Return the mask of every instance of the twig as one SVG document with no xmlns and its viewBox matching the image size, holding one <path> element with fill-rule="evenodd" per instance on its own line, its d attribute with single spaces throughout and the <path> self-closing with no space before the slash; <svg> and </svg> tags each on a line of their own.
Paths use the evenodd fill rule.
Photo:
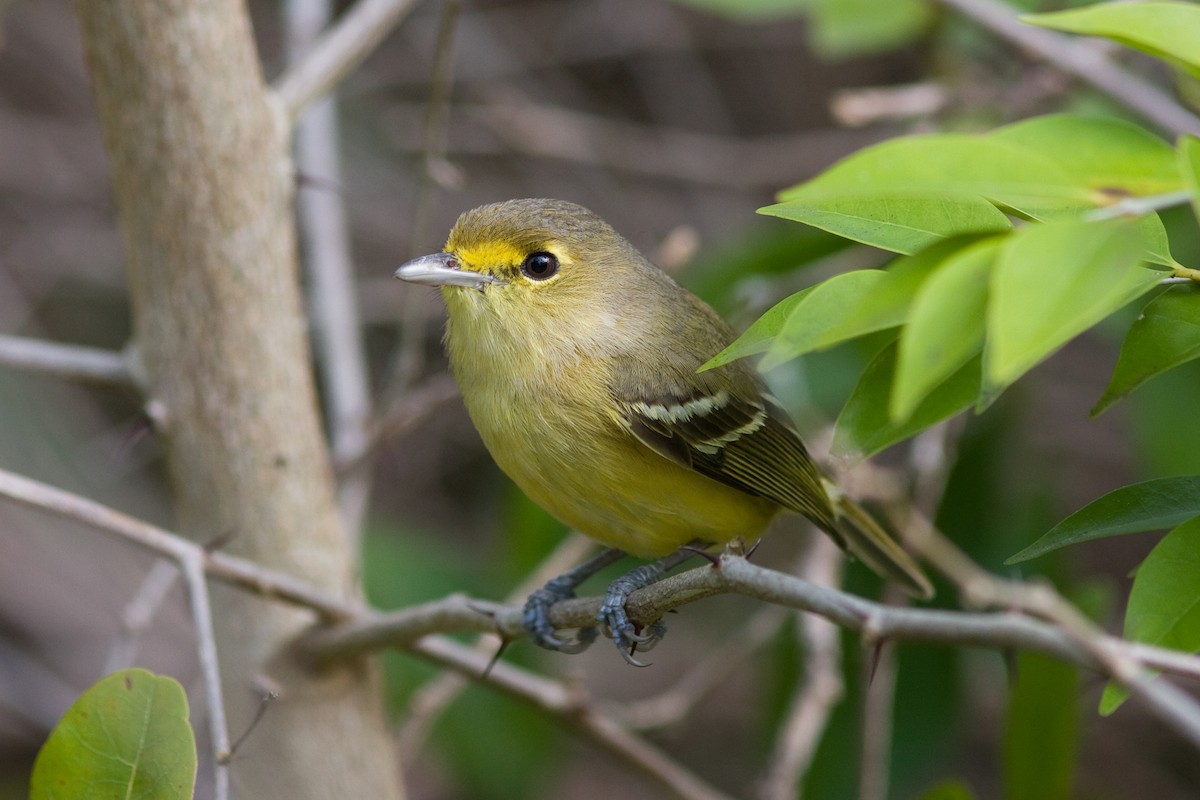
<svg viewBox="0 0 1200 800">
<path fill-rule="evenodd" d="M 786 610 L 768 605 L 737 629 L 735 635 L 726 638 L 683 674 L 665 691 L 657 695 L 626 704 L 620 709 L 619 716 L 623 723 L 635 730 L 648 730 L 664 728 L 681 722 L 734 672 L 744 668 L 747 658 L 763 646 L 780 627 L 787 615 Z"/>
<path fill-rule="evenodd" d="M 351 619 L 361 612 L 362 607 L 331 594 L 293 576 L 263 567 L 253 562 L 218 552 L 209 552 L 202 546 L 171 532 L 67 491 L 0 469 L 0 495 L 28 506 L 57 514 L 118 537 L 156 554 L 169 557 L 181 563 L 188 559 L 198 559 L 210 576 L 263 597 L 310 609 L 326 620 Z"/>
<path fill-rule="evenodd" d="M 68 379 L 92 382 L 127 388 L 139 388 L 126 354 L 94 348 L 74 345 L 67 345 L 36 339 L 0 334 L 0 364 Z"/>
<path fill-rule="evenodd" d="M 494 666 L 487 680 L 491 686 L 547 712 L 557 719 L 603 747 L 657 782 L 677 797 L 689 800 L 718 800 L 728 797 L 708 785 L 649 743 L 629 731 L 611 717 L 588 705 L 581 691 L 524 671 L 502 661 Z M 488 656 L 469 647 L 442 637 L 428 637 L 411 645 L 411 652 L 476 679 L 488 664 Z"/>
<path fill-rule="evenodd" d="M 1030 26 L 1019 21 L 1012 7 L 996 0 L 939 0 L 944 5 L 950 7 L 1001 37 L 1012 42 L 1097 88 L 1128 108 L 1143 116 L 1161 130 L 1173 136 L 1185 133 L 1200 133 L 1200 118 L 1189 112 L 1163 91 L 1115 64 L 1088 42 L 1049 30 Z"/>
<path fill-rule="evenodd" d="M 299 174 L 310 179 L 300 183 L 297 199 L 298 228 L 310 286 L 308 298 L 313 324 L 313 336 L 330 433 L 330 448 L 334 461 L 350 461 L 366 450 L 371 407 L 365 354 L 363 347 L 345 205 L 338 189 L 342 182 L 339 154 L 339 129 L 335 90 L 331 90 L 298 119 L 295 134 L 295 157 Z M 311 50 L 313 43 L 330 17 L 330 0 L 290 0 L 284 4 L 289 64 L 298 65 Z M 339 507 L 347 533 L 357 542 L 372 482 L 364 469 L 342 474 L 338 489 Z"/>
<path fill-rule="evenodd" d="M 445 185 L 452 180 L 453 169 L 445 159 L 445 139 L 453 79 L 453 53 L 461 6 L 460 0 L 442 0 L 442 12 L 439 20 L 428 99 L 422 124 L 422 146 L 416 198 L 409 240 L 410 244 L 409 257 L 421 256 L 428 237 L 435 185 Z M 425 301 L 425 293 L 409 286 L 400 298 L 400 343 L 389 370 L 388 387 L 383 394 L 387 397 L 405 397 L 416 382 L 424 367 L 428 305 Z"/>
<path fill-rule="evenodd" d="M 138 637 L 149 624 L 160 607 L 168 592 L 174 585 L 180 574 L 177 564 L 163 558 L 155 562 L 121 615 L 121 631 L 111 646 L 103 674 L 108 674 L 132 665 Z"/>
<path fill-rule="evenodd" d="M 441 374 L 432 377 L 412 389 L 379 420 L 371 427 L 366 448 L 347 461 L 335 461 L 335 468 L 340 472 L 352 470 L 375 454 L 381 446 L 412 431 L 443 403 L 458 395 L 458 387 L 450 374 Z"/>
<path fill-rule="evenodd" d="M 410 715 L 396 734 L 396 748 L 402 762 L 410 762 L 422 745 L 435 721 L 470 683 L 461 675 L 452 672 L 440 675 L 415 691 L 409 704 Z M 510 593 L 507 602 L 519 603 L 533 591 L 582 560 L 593 545 L 581 535 L 570 535 L 544 559 L 521 584 Z M 495 636 L 482 636 L 474 643 L 473 648 L 479 653 L 494 654 L 497 646 Z"/>
<path fill-rule="evenodd" d="M 896 673 L 895 651 L 887 642 L 874 638 L 869 621 L 863 637 L 865 647 L 869 648 L 867 668 L 862 678 L 867 681 L 860 728 L 861 740 L 860 775 L 858 791 L 858 800 L 886 800 L 889 794 L 890 764 Z"/>
<path fill-rule="evenodd" d="M 767 766 L 759 796 L 764 800 L 788 800 L 801 796 L 800 786 L 809 768 L 833 710 L 842 697 L 844 689 L 841 675 L 839 629 L 826 620 L 814 615 L 798 614 L 795 619 L 803 647 L 804 669 L 794 697 L 777 739 L 775 749 Z M 838 585 L 841 571 L 841 555 L 830 539 L 821 537 L 813 540 L 800 574 L 822 585 Z"/>
<path fill-rule="evenodd" d="M 187 587 L 196 635 L 199 664 L 205 690 L 205 703 L 208 715 L 208 725 L 214 753 L 214 800 L 229 800 L 229 772 L 227 754 L 231 751 L 219 669 L 218 654 L 203 559 L 200 554 L 194 553 L 180 561 L 182 573 Z"/>
<path fill-rule="evenodd" d="M 1166 680 L 1158 680 L 1132 653 L 1127 643 L 1108 637 L 1090 620 L 1048 585 L 1008 581 L 991 575 L 975 564 L 950 541 L 938 533 L 923 515 L 913 512 L 906 529 L 917 532 L 912 541 L 926 558 L 956 584 L 966 602 L 977 606 L 1019 609 L 1030 615 L 1046 620 L 1098 669 L 1140 699 L 1162 720 L 1200 749 L 1200 704 Z"/>
<path fill-rule="evenodd" d="M 306 107 L 326 93 L 349 72 L 360 64 L 415 5 L 415 0 L 358 0 L 315 44 L 305 59 L 292 67 L 274 83 L 273 90 L 288 123 L 294 123 Z"/>
<path fill-rule="evenodd" d="M 1148 196 L 1125 197 L 1109 205 L 1098 208 L 1086 214 L 1083 218 L 1090 221 L 1100 221 L 1125 216 L 1140 216 L 1150 212 L 1186 204 L 1191 201 L 1192 195 L 1191 190 L 1180 190 L 1180 191 Z"/>
</svg>

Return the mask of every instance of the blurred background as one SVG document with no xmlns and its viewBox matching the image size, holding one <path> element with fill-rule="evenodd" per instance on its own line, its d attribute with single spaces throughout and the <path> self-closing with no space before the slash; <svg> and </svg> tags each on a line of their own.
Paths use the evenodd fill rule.
<svg viewBox="0 0 1200 800">
<path fill-rule="evenodd" d="M 982 129 L 1059 109 L 1124 112 L 933 3 L 699 0 L 468 0 L 453 30 L 453 84 L 431 159 L 426 124 L 442 5 L 424 1 L 341 88 L 342 179 L 301 173 L 297 191 L 333 195 L 348 215 L 372 385 L 383 411 L 443 373 L 438 295 L 391 280 L 395 265 L 439 248 L 458 213 L 481 203 L 521 196 L 559 197 L 587 205 L 741 328 L 784 295 L 843 270 L 884 264 L 886 255 L 753 211 L 841 157 L 876 141 L 909 132 Z M 71 6 L 66 0 L 0 2 L 0 332 L 121 350 L 131 327 L 109 176 Z M 904 645 L 897 649 L 890 752 L 891 798 L 917 797 L 948 780 L 959 780 L 979 797 L 1195 798 L 1200 774 L 1194 754 L 1128 704 L 1111 719 L 1096 716 L 1101 681 L 1022 656 L 1015 690 L 1003 653 Z M 1017 577 L 1002 561 L 1087 501 L 1136 479 L 1200 471 L 1200 426 L 1177 424 L 1200 388 L 1200 370 L 1174 369 L 1095 421 L 1086 414 L 1107 383 L 1123 328 L 1089 332 L 1032 373 L 983 415 L 961 425 L 937 521 L 986 568 Z M 175 585 L 136 641 L 122 635 L 127 605 L 151 568 L 151 557 L 92 531 L 0 501 L 0 798 L 23 797 L 35 749 L 75 696 L 133 650 L 137 664 L 178 677 L 194 695 L 199 688 L 183 594 Z M 521 497 L 492 464 L 451 391 L 425 414 L 382 442 L 373 462 L 363 542 L 364 574 L 372 601 L 393 607 L 462 590 L 491 600 L 507 597 L 566 533 Z M 723 644 L 729 667 L 678 720 L 664 720 L 652 738 L 711 783 L 736 796 L 752 796 L 803 662 L 793 622 L 743 598 L 721 597 L 684 608 L 646 670 L 630 670 L 604 643 L 578 658 L 537 652 L 521 641 L 504 658 L 583 683 L 595 697 L 620 705 L 657 697 Z M 387 654 L 389 703 L 400 727 L 413 798 L 562 798 L 659 796 L 660 790 L 535 712 L 475 685 L 438 714 L 425 712 L 433 670 L 401 654 Z M 156 447 L 133 394 L 0 368 L 0 465 L 170 527 L 170 505 Z M 1062 551 L 1022 566 L 1048 575 L 1077 603 L 1118 632 L 1129 571 L 1154 544 L 1154 536 L 1127 536 Z M 864 748 L 865 691 L 871 658 L 854 636 L 841 636 L 845 690 L 804 785 L 806 798 L 854 797 Z M 819 443 L 873 350 L 865 341 L 786 365 L 768 377 L 813 440 Z M 280 3 L 250 0 L 267 79 L 283 70 Z M 755 557 L 788 570 L 811 536 L 798 520 L 784 520 Z M 1041 746 L 1049 773 L 1021 776 L 1015 754 Z M 878 595 L 879 583 L 854 564 L 845 576 L 852 591 Z M 1195 228 L 1187 208 L 1166 215 L 1171 229 Z M 1181 263 L 1196 264 L 1200 253 L 1175 250 Z M 1045 785 L 1045 794 L 1022 794 L 1018 786 Z M 905 464 L 904 447 L 880 460 Z"/>
</svg>

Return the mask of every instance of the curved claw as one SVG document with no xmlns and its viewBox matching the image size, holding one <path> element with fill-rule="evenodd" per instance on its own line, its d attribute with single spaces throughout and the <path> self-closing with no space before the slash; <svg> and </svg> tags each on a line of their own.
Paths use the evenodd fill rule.
<svg viewBox="0 0 1200 800">
<path fill-rule="evenodd" d="M 623 578 L 615 581 L 608 587 L 598 615 L 599 623 L 608 631 L 623 659 L 631 665 L 642 667 L 649 665 L 636 659 L 633 655 L 639 648 L 644 651 L 651 649 L 665 635 L 665 624 L 660 620 L 647 628 L 645 633 L 641 633 L 625 611 L 625 604 L 630 594 L 641 586 L 637 582 Z"/>
<path fill-rule="evenodd" d="M 568 591 L 565 596 L 547 587 L 532 592 L 525 603 L 522 620 L 522 624 L 536 644 L 544 649 L 564 651 L 571 646 L 571 642 L 556 635 L 556 630 L 549 620 L 549 610 L 557 601 L 574 595 Z"/>
</svg>

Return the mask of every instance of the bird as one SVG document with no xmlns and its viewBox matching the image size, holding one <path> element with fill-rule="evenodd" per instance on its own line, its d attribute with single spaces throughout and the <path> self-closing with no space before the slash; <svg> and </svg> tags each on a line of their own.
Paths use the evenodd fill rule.
<svg viewBox="0 0 1200 800">
<path fill-rule="evenodd" d="M 709 547 L 758 537 L 781 511 L 800 513 L 860 560 L 916 598 L 932 597 L 932 585 L 911 556 L 867 513 L 825 476 L 810 456 L 796 428 L 753 365 L 743 359 L 701 372 L 700 367 L 735 338 L 735 332 L 712 308 L 649 261 L 599 216 L 578 204 L 556 199 L 516 199 L 485 205 L 460 214 L 442 251 L 410 260 L 394 271 L 397 279 L 440 287 L 448 313 L 443 344 L 470 418 L 494 461 L 528 497 L 562 522 L 607 547 L 607 552 L 536 591 L 526 604 L 524 622 L 538 644 L 551 649 L 571 650 L 549 623 L 547 608 L 620 554 L 658 560 L 609 585 L 599 620 L 630 663 L 639 644 L 645 650 L 662 629 L 644 635 L 623 610 L 627 596 L 687 556 L 687 547 Z"/>
</svg>

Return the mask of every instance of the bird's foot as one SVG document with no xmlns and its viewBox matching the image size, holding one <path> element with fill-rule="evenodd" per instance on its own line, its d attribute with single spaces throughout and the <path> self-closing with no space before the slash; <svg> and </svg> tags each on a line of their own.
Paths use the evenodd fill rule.
<svg viewBox="0 0 1200 800">
<path fill-rule="evenodd" d="M 635 658 L 635 652 L 651 650 L 666 633 L 666 626 L 660 619 L 647 626 L 640 626 L 630 619 L 625 607 L 629 597 L 633 592 L 652 584 L 660 578 L 665 570 L 661 561 L 635 568 L 626 575 L 613 581 L 607 588 L 598 617 L 600 624 L 610 635 L 623 659 L 632 666 L 644 667 L 649 665 Z"/>
<path fill-rule="evenodd" d="M 524 607 L 522 623 L 536 644 L 545 649 L 571 654 L 582 652 L 597 638 L 596 628 L 581 628 L 574 637 L 566 638 L 559 635 L 549 618 L 549 610 L 555 603 L 575 597 L 574 588 L 560 576 L 529 595 Z"/>
</svg>

